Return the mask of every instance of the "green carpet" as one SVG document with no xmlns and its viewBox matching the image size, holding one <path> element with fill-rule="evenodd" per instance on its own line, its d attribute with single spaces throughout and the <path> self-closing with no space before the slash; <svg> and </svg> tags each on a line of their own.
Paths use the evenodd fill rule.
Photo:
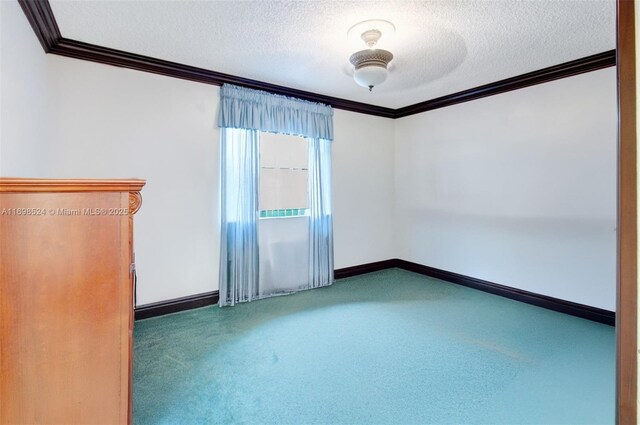
<svg viewBox="0 0 640 425">
<path fill-rule="evenodd" d="M 221 309 L 213 306 L 136 322 L 134 357 L 134 424 L 404 424 L 462 423 L 493 424 L 614 424 L 615 341 L 614 328 L 397 269 L 391 269 L 338 281 L 333 286 Z"/>
</svg>

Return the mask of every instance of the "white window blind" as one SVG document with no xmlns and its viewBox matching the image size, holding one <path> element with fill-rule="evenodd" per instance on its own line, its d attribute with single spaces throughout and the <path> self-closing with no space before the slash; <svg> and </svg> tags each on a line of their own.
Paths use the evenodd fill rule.
<svg viewBox="0 0 640 425">
<path fill-rule="evenodd" d="M 261 217 L 288 216 L 294 216 L 305 215 L 308 205 L 308 141 L 301 137 L 280 134 L 266 133 L 260 133 L 260 179 L 259 208 L 261 212 Z"/>
</svg>

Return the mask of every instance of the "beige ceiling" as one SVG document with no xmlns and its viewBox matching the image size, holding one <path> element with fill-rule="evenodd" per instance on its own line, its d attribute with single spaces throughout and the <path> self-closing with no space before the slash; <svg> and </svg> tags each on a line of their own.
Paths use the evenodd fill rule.
<svg viewBox="0 0 640 425">
<path fill-rule="evenodd" d="M 326 95 L 394 108 L 401 107 L 615 48 L 615 0 L 578 1 L 550 0 L 513 1 L 165 1 L 69 1 L 51 0 L 52 8 L 63 36 L 72 39 Z M 347 30 L 357 22 L 372 18 L 385 19 L 394 23 L 397 29 L 393 38 L 381 40 L 382 46 L 395 53 L 388 80 L 370 92 L 354 83 L 348 59 L 351 53 L 364 47 L 347 40 Z"/>
</svg>

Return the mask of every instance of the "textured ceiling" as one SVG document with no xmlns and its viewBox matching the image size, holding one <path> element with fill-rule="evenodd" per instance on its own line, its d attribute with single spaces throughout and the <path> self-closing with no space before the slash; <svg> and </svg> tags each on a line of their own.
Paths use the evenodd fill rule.
<svg viewBox="0 0 640 425">
<path fill-rule="evenodd" d="M 67 1 L 51 0 L 51 5 L 63 37 L 316 93 L 394 108 L 405 106 L 615 48 L 615 0 L 581 1 L 514 1 L 158 1 Z M 346 32 L 354 23 L 373 18 L 390 20 L 398 29 L 392 38 L 382 39 L 379 47 L 386 48 L 394 53 L 388 80 L 370 92 L 354 83 L 351 77 L 352 68 L 348 61 L 350 54 L 363 48 L 365 44 L 350 44 Z"/>
</svg>

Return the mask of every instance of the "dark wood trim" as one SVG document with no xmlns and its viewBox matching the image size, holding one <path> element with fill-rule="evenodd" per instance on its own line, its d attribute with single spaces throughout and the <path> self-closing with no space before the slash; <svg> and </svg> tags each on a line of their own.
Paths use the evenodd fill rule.
<svg viewBox="0 0 640 425">
<path fill-rule="evenodd" d="M 399 118 L 478 99 L 543 83 L 580 74 L 616 65 L 616 50 L 611 50 L 557 65 L 487 84 L 423 102 L 396 109 L 394 118 Z"/>
<path fill-rule="evenodd" d="M 123 51 L 95 45 L 65 38 L 60 33 L 48 0 L 18 0 L 33 29 L 41 43 L 45 52 L 73 58 L 126 68 L 218 86 L 227 83 L 277 94 L 330 105 L 334 108 L 388 118 L 394 118 L 395 113 L 394 109 L 328 96 L 222 73 L 205 69 Z"/>
<path fill-rule="evenodd" d="M 140 320 L 149 318 L 178 312 L 207 306 L 218 303 L 219 297 L 219 291 L 213 291 L 211 292 L 203 293 L 174 299 L 147 304 L 135 307 L 135 320 Z"/>
<path fill-rule="evenodd" d="M 51 48 L 50 53 L 110 65 L 121 67 L 218 86 L 227 83 L 277 94 L 329 105 L 333 108 L 389 118 L 393 118 L 395 113 L 394 109 L 329 96 L 286 87 L 213 71 L 168 61 L 122 51 L 73 40 L 62 38 Z"/>
<path fill-rule="evenodd" d="M 471 277 L 399 259 L 390 259 L 381 261 L 352 266 L 334 270 L 334 278 L 340 279 L 392 268 L 398 268 L 479 290 L 529 304 L 613 326 L 616 320 L 614 312 L 535 293 L 494 283 Z M 135 308 L 135 319 L 139 320 L 205 306 L 217 303 L 219 298 L 218 291 L 214 291 L 140 306 Z"/>
<path fill-rule="evenodd" d="M 168 300 L 142 305 L 135 308 L 135 319 L 140 320 L 202 307 L 218 303 L 219 297 L 219 291 L 214 291 Z M 335 270 L 334 277 L 338 279 L 395 267 L 395 260 L 386 260 L 377 262 L 354 266 Z"/>
<path fill-rule="evenodd" d="M 391 259 L 387 260 L 369 263 L 334 270 L 334 279 L 340 279 L 373 272 L 386 269 L 397 267 L 397 259 Z"/>
<path fill-rule="evenodd" d="M 617 324 L 617 372 L 616 395 L 617 401 L 616 418 L 618 424 L 635 424 L 637 420 L 637 280 L 637 164 L 636 81 L 635 13 L 633 1 L 618 0 L 617 20 L 618 80 L 619 145 L 618 150 L 618 278 L 617 305 L 618 317 Z"/>
<path fill-rule="evenodd" d="M 286 87 L 150 57 L 64 38 L 60 33 L 48 0 L 18 0 L 23 10 L 42 45 L 45 52 L 83 60 L 121 67 L 218 86 L 227 83 L 329 105 L 337 109 L 394 119 L 506 92 L 615 65 L 615 50 L 605 52 L 524 74 L 467 90 L 397 109 L 373 105 Z"/>
<path fill-rule="evenodd" d="M 21 7 L 30 24 L 46 53 L 50 53 L 52 48 L 58 41 L 62 37 L 48 0 L 17 0 Z"/>
<path fill-rule="evenodd" d="M 594 321 L 613 326 L 615 323 L 615 313 L 610 311 L 527 291 L 451 272 L 403 260 L 396 260 L 396 266 L 399 268 L 475 289 L 514 300 Z"/>
</svg>

